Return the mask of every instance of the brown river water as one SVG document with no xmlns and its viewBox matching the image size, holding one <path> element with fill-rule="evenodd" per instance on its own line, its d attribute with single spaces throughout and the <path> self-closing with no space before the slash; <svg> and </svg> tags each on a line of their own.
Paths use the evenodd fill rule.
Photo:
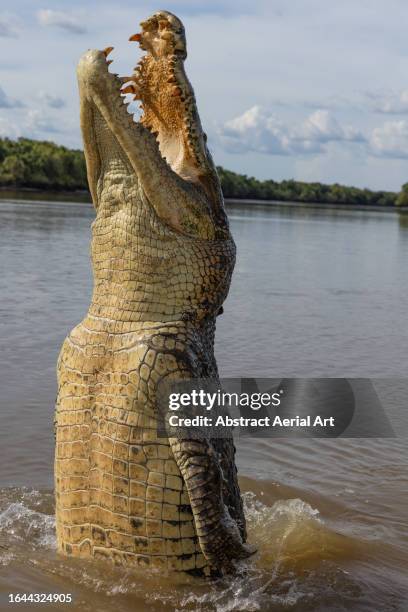
<svg viewBox="0 0 408 612">
<path fill-rule="evenodd" d="M 237 439 L 237 458 L 251 541 L 259 548 L 253 560 L 243 563 L 237 576 L 212 581 L 124 570 L 100 563 L 58 557 L 55 548 L 52 481 L 53 441 L 52 425 L 55 393 L 55 361 L 65 334 L 83 317 L 90 299 L 91 275 L 88 254 L 92 207 L 81 204 L 4 201 L 0 202 L 2 273 L 0 277 L 0 610 L 29 609 L 131 612 L 148 610 L 259 611 L 365 611 L 404 612 L 408 610 L 408 452 L 407 448 L 408 418 L 405 402 L 391 402 L 400 379 L 406 378 L 408 362 L 408 218 L 392 213 L 229 205 L 231 224 L 238 249 L 238 259 L 230 295 L 218 324 L 216 352 L 222 376 L 317 377 L 374 377 L 384 379 L 378 391 L 396 436 L 388 439 Z M 8 593 L 72 593 L 73 604 L 8 605 Z"/>
</svg>

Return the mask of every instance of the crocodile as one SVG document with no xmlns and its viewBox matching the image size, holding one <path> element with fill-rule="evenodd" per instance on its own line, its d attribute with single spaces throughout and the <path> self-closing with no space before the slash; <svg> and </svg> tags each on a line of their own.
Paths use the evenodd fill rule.
<svg viewBox="0 0 408 612">
<path fill-rule="evenodd" d="M 131 76 L 121 77 L 109 71 L 111 48 L 87 51 L 80 59 L 77 70 L 80 102 L 80 117 L 89 186 L 96 213 L 92 226 L 91 256 L 95 283 L 88 313 L 64 341 L 57 363 L 58 391 L 55 416 L 56 445 L 55 462 L 56 522 L 58 552 L 76 557 L 106 559 L 120 565 L 205 575 L 222 574 L 233 570 L 237 560 L 247 558 L 255 551 L 246 541 L 246 527 L 235 462 L 233 439 L 158 436 L 157 388 L 164 381 L 181 381 L 199 378 L 219 380 L 214 351 L 215 320 L 228 293 L 235 260 L 235 245 L 229 229 L 220 183 L 199 118 L 194 92 L 185 72 L 186 40 L 182 21 L 167 11 L 158 11 L 141 24 L 141 32 L 130 37 L 145 51 Z M 140 102 L 139 120 L 128 109 L 129 97 Z"/>
</svg>

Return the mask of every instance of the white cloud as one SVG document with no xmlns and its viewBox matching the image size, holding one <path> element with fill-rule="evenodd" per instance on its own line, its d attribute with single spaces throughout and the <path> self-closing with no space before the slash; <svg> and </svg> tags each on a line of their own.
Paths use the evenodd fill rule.
<svg viewBox="0 0 408 612">
<path fill-rule="evenodd" d="M 373 129 L 370 140 L 370 152 L 375 156 L 394 158 L 408 158 L 408 121 L 404 120 L 392 121 L 384 123 L 384 125 Z"/>
<path fill-rule="evenodd" d="M 19 100 L 14 98 L 9 97 L 4 90 L 3 90 L 0 85 L 0 108 L 21 108 L 25 105 Z"/>
<path fill-rule="evenodd" d="M 256 105 L 234 119 L 225 122 L 218 132 L 219 139 L 224 149 L 231 153 L 244 153 L 249 151 L 273 155 L 319 154 L 325 151 L 325 145 L 333 141 L 364 142 L 365 138 L 362 133 L 349 126 L 342 126 L 328 110 L 318 110 L 296 125 L 284 123 L 264 108 Z"/>
<path fill-rule="evenodd" d="M 372 110 L 379 113 L 388 114 L 403 114 L 408 113 L 408 89 L 405 89 L 398 92 L 382 93 L 368 92 L 367 95 L 371 102 Z"/>
<path fill-rule="evenodd" d="M 327 110 L 317 110 L 307 118 L 295 132 L 295 136 L 306 141 L 314 141 L 322 143 L 327 143 L 331 141 L 344 141 L 361 142 L 365 140 L 360 132 L 350 126 L 342 126 L 332 114 Z"/>
<path fill-rule="evenodd" d="M 38 95 L 39 99 L 43 101 L 46 105 L 50 107 L 50 108 L 59 109 L 63 108 L 65 105 L 65 100 L 57 95 L 48 93 L 43 91 L 40 91 Z"/>
<path fill-rule="evenodd" d="M 266 112 L 259 106 L 254 106 L 239 116 L 226 122 L 219 130 L 219 136 L 222 144 L 227 151 L 233 153 L 243 153 L 251 150 L 270 154 L 283 155 L 287 154 L 285 143 L 285 128 L 282 123 L 272 116 L 268 116 Z"/>
<path fill-rule="evenodd" d="M 56 11 L 48 9 L 42 9 L 37 14 L 39 23 L 44 26 L 56 26 L 75 34 L 82 34 L 88 30 L 80 17 L 71 13 L 60 11 Z"/>
</svg>

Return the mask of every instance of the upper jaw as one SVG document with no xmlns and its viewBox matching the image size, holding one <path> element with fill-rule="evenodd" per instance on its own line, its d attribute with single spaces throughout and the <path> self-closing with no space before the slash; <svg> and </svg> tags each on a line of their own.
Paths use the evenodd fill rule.
<svg viewBox="0 0 408 612">
<path fill-rule="evenodd" d="M 167 11 L 158 11 L 146 20 L 141 22 L 141 32 L 133 35 L 128 40 L 138 42 L 141 49 L 145 51 L 154 59 L 164 56 L 171 56 L 177 54 L 181 59 L 185 59 L 187 54 L 184 28 L 178 17 Z"/>
</svg>

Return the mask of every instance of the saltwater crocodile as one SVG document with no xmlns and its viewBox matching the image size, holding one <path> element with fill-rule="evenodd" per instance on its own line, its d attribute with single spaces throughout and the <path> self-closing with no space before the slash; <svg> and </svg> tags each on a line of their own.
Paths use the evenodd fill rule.
<svg viewBox="0 0 408 612">
<path fill-rule="evenodd" d="M 58 361 L 55 479 L 58 551 L 69 555 L 109 559 L 119 564 L 206 574 L 231 570 L 232 561 L 253 553 L 246 541 L 245 522 L 234 460 L 235 449 L 230 439 L 219 440 L 166 438 L 157 436 L 157 386 L 160 381 L 218 377 L 213 347 L 215 320 L 227 295 L 235 259 L 235 247 L 229 229 L 218 178 L 199 119 L 193 90 L 184 70 L 186 43 L 183 25 L 173 14 L 161 10 L 142 23 L 142 33 L 132 36 L 146 52 L 130 78 L 109 73 L 107 57 L 113 48 L 87 51 L 78 64 L 81 122 L 89 185 L 97 215 L 92 227 L 93 294 L 87 317 L 66 337 Z M 137 123 L 123 102 L 123 93 L 141 101 L 142 117 Z"/>
</svg>

